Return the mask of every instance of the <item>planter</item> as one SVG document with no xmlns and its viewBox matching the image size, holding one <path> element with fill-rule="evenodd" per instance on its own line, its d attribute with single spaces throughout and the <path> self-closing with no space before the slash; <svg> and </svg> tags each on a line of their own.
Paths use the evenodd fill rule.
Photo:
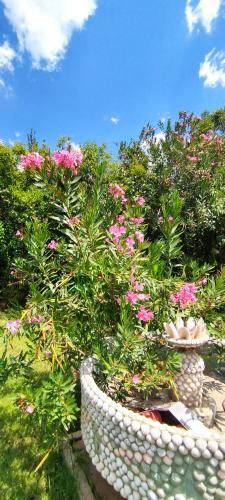
<svg viewBox="0 0 225 500">
<path fill-rule="evenodd" d="M 132 412 L 114 401 L 100 390 L 93 379 L 93 360 L 89 358 L 81 364 L 82 408 L 81 422 L 83 440 L 87 451 L 97 469 L 122 497 L 131 500 L 156 500 L 162 498 L 169 500 L 205 500 L 225 499 L 225 436 L 221 433 L 209 432 L 205 436 L 172 426 L 165 425 Z"/>
</svg>

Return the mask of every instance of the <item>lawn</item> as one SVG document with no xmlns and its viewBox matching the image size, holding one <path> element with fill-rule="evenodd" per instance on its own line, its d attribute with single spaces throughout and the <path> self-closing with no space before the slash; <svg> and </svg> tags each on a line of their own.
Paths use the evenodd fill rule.
<svg viewBox="0 0 225 500">
<path fill-rule="evenodd" d="M 20 411 L 14 403 L 15 399 L 19 392 L 19 385 L 20 381 L 12 377 L 3 388 L 1 392 L 0 407 L 0 497 L 6 500 L 17 500 L 52 499 L 78 500 L 79 496 L 77 486 L 64 464 L 60 452 L 54 452 L 40 470 L 35 473 L 35 469 L 42 457 L 40 450 L 40 437 L 35 435 L 29 428 L 29 414 L 26 418 L 20 415 Z M 14 317 L 15 313 L 13 312 L 8 314 L 0 313 L 0 355 L 3 351 L 2 328 L 3 324 L 10 318 Z M 24 346 L 23 339 L 14 338 L 12 350 L 18 354 Z M 36 370 L 41 371 L 40 364 Z"/>
</svg>

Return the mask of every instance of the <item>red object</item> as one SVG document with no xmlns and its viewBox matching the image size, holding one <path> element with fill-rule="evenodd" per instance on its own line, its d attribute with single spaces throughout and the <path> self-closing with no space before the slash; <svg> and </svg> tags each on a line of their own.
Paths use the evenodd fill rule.
<svg viewBox="0 0 225 500">
<path fill-rule="evenodd" d="M 140 414 L 148 418 L 150 418 L 155 421 L 157 421 L 161 423 L 162 423 L 162 419 L 160 413 L 156 410 L 147 410 L 140 412 Z"/>
</svg>

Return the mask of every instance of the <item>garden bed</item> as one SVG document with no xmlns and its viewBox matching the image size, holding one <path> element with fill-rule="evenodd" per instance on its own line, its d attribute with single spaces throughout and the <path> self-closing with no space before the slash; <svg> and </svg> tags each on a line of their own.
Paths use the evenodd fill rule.
<svg viewBox="0 0 225 500">
<path fill-rule="evenodd" d="M 183 429 L 153 421 L 135 413 L 115 402 L 100 390 L 93 379 L 93 360 L 89 358 L 82 363 L 81 370 L 82 400 L 82 435 L 86 449 L 98 471 L 124 498 L 139 500 L 165 498 L 169 500 L 199 500 L 203 498 L 207 500 L 225 499 L 225 439 L 224 434 L 208 430 L 207 435 L 198 434 Z"/>
</svg>

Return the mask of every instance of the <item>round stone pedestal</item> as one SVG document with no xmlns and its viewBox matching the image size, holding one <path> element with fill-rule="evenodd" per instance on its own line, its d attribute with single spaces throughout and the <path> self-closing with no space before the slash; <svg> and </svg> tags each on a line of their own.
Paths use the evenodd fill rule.
<svg viewBox="0 0 225 500">
<path fill-rule="evenodd" d="M 202 403 L 203 391 L 203 382 L 204 362 L 202 358 L 194 351 L 191 350 L 187 351 L 183 351 L 183 361 L 181 370 L 178 373 L 175 378 L 175 383 L 177 394 L 179 401 L 183 402 L 186 406 L 190 408 L 194 408 L 201 407 Z"/>
</svg>

